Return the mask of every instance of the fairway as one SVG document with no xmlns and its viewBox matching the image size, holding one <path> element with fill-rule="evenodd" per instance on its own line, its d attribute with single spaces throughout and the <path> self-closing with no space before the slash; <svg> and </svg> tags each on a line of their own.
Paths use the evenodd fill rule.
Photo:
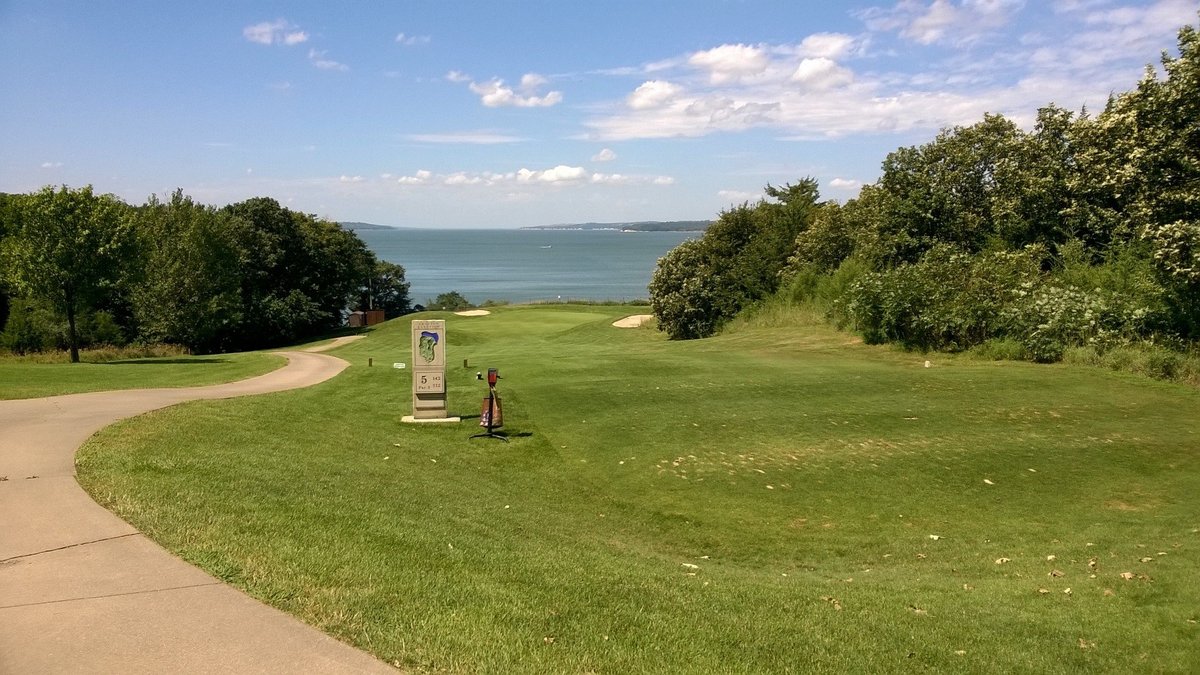
<svg viewBox="0 0 1200 675">
<path fill-rule="evenodd" d="M 390 365 L 411 360 L 408 317 L 377 326 L 365 339 L 330 352 L 353 363 L 341 376 L 311 388 L 245 399 L 189 403 L 117 424 L 91 440 L 78 456 L 79 480 L 95 498 L 169 549 L 264 601 L 407 670 L 439 672 L 814 672 L 939 670 L 969 672 L 1193 672 L 1200 668 L 1200 422 L 1200 393 L 1189 387 L 1078 367 L 983 362 L 870 347 L 822 325 L 748 329 L 703 341 L 671 342 L 649 327 L 621 329 L 611 323 L 642 308 L 586 306 L 494 307 L 490 316 L 413 315 L 446 320 L 449 408 L 469 418 L 459 425 L 401 425 L 410 408 L 410 372 Z M 471 438 L 485 387 L 474 374 L 498 367 L 508 443 Z"/>
</svg>

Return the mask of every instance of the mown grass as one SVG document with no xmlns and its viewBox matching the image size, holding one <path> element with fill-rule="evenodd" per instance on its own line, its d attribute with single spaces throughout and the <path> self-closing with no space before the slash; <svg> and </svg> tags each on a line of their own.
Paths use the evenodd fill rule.
<svg viewBox="0 0 1200 675">
<path fill-rule="evenodd" d="M 629 311 L 619 307 L 498 307 L 490 317 L 423 316 L 448 319 L 449 399 L 453 413 L 476 414 L 484 391 L 474 372 L 498 366 L 509 443 L 470 438 L 475 420 L 452 426 L 408 426 L 410 372 L 378 365 L 411 360 L 407 317 L 335 352 L 354 364 L 342 375 L 317 387 L 254 398 L 187 404 L 113 426 L 93 439 L 79 455 L 79 479 L 96 498 L 178 554 L 311 624 L 411 670 L 438 672 L 857 672 L 929 670 L 972 672 L 1193 672 L 1200 668 L 1200 584 L 1200 393 L 1183 386 L 1094 369 L 919 356 L 861 344 L 822 325 L 747 325 L 715 339 L 673 344 L 652 330 L 616 330 L 609 323 Z"/>
<path fill-rule="evenodd" d="M 85 360 L 80 363 L 50 359 L 43 356 L 30 358 L 12 357 L 0 358 L 0 400 L 40 397 L 84 392 L 139 388 L 176 387 L 205 385 L 237 380 L 265 373 L 280 367 L 285 363 L 285 358 L 267 353 L 256 352 L 202 356 L 181 354 L 159 357 Z"/>
</svg>

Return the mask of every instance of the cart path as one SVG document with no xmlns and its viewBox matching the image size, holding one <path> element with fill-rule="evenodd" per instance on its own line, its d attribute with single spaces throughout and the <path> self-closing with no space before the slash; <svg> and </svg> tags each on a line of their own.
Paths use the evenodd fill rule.
<svg viewBox="0 0 1200 675">
<path fill-rule="evenodd" d="M 96 392 L 44 398 L 0 401 L 0 673 L 163 673 L 343 673 L 396 672 L 386 664 L 248 596 L 169 553 L 92 500 L 75 481 L 74 456 L 79 446 L 96 431 L 118 420 L 190 400 L 231 398 L 310 386 L 332 378 L 350 364 L 339 358 L 315 353 L 281 352 L 289 363 L 272 373 L 232 383 L 200 387 Z"/>
</svg>

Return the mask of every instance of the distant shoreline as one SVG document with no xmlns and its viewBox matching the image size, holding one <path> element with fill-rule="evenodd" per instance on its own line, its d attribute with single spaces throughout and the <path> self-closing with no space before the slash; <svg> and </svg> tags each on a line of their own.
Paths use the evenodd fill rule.
<svg viewBox="0 0 1200 675">
<path fill-rule="evenodd" d="M 515 228 L 431 228 L 392 226 L 361 222 L 346 221 L 338 223 L 343 229 L 353 231 L 431 230 L 464 230 L 505 229 L 531 231 L 606 231 L 629 232 L 704 232 L 713 221 L 648 221 L 603 223 L 591 222 L 585 223 L 530 226 Z"/>
<path fill-rule="evenodd" d="M 540 226 L 530 226 L 518 228 L 522 230 L 538 230 L 542 231 L 553 230 L 574 230 L 601 231 L 605 230 L 627 232 L 704 232 L 713 221 L 640 221 L 637 222 L 596 223 L 562 224 Z"/>
</svg>

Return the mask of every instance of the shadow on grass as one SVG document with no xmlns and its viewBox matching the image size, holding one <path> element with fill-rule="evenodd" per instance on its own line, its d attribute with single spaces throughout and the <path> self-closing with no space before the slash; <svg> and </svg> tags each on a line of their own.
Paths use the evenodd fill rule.
<svg viewBox="0 0 1200 675">
<path fill-rule="evenodd" d="M 215 357 L 208 358 L 166 359 L 138 360 L 122 360 L 102 362 L 98 365 L 149 365 L 172 364 L 199 364 L 228 363 L 230 359 Z"/>
</svg>

